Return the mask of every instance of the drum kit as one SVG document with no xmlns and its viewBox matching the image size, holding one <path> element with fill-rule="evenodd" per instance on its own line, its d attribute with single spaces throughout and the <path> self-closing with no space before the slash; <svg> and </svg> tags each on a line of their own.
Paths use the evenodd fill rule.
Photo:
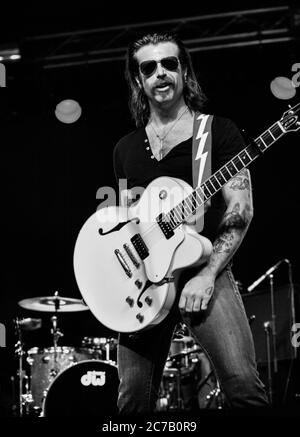
<svg viewBox="0 0 300 437">
<path fill-rule="evenodd" d="M 176 327 L 171 344 L 168 358 L 165 365 L 158 399 L 156 407 L 157 411 L 188 411 L 202 409 L 221 409 L 224 405 L 224 397 L 217 379 L 205 352 L 202 349 L 195 341 L 186 325 L 180 322 Z"/>
<path fill-rule="evenodd" d="M 18 397 L 17 402 L 18 416 L 41 416 L 45 417 L 58 416 L 74 416 L 78 413 L 82 416 L 98 416 L 101 408 L 101 414 L 106 412 L 110 414 L 116 412 L 117 393 L 119 381 L 117 371 L 116 358 L 117 342 L 116 338 L 92 337 L 84 337 L 79 347 L 67 346 L 59 346 L 58 342 L 64 335 L 58 325 L 58 317 L 65 313 L 85 311 L 89 309 L 81 300 L 59 296 L 57 291 L 54 296 L 38 297 L 22 300 L 17 304 L 23 309 L 50 313 L 52 345 L 46 348 L 32 347 L 26 350 L 23 338 L 26 331 L 30 333 L 41 328 L 42 324 L 42 318 L 19 318 L 15 319 L 16 334 L 18 339 L 15 345 L 15 352 L 18 362 L 17 378 L 18 382 Z"/>
<path fill-rule="evenodd" d="M 22 309 L 50 313 L 51 346 L 45 347 L 25 347 L 24 334 L 30 335 L 42 327 L 42 318 L 15 318 L 17 341 L 14 348 L 17 359 L 17 397 L 16 401 L 17 415 L 21 417 L 26 416 L 56 417 L 61 416 L 99 416 L 100 409 L 102 414 L 117 414 L 117 398 L 119 381 L 117 369 L 117 339 L 102 337 L 83 337 L 78 347 L 57 344 L 64 335 L 59 327 L 58 318 L 67 313 L 87 311 L 88 307 L 81 300 L 59 296 L 57 291 L 53 296 L 39 297 L 21 300 L 17 303 Z M 181 323 L 176 326 L 165 365 L 156 407 L 157 411 L 182 411 L 203 408 L 223 408 L 223 396 L 218 382 L 204 351 L 197 345 L 186 325 Z"/>
</svg>

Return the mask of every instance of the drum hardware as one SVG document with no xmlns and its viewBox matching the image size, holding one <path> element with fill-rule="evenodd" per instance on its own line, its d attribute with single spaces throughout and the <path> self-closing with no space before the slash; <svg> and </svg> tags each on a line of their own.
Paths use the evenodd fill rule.
<svg viewBox="0 0 300 437">
<path fill-rule="evenodd" d="M 81 346 L 90 350 L 93 351 L 97 358 L 103 360 L 107 362 L 116 363 L 117 339 L 113 338 L 99 337 L 84 337 L 82 341 Z M 112 356 L 114 352 L 115 356 Z"/>
<path fill-rule="evenodd" d="M 209 408 L 215 398 L 216 401 L 216 408 L 218 409 L 222 409 L 223 407 L 223 401 L 221 397 L 222 395 L 220 387 L 218 380 L 216 381 L 217 387 L 212 390 L 209 393 L 206 397 L 206 398 L 208 402 L 206 408 Z"/>
<path fill-rule="evenodd" d="M 170 355 L 170 356 L 169 360 L 174 361 L 178 361 L 183 358 L 184 358 L 184 361 L 185 367 L 188 367 L 189 363 L 189 356 L 192 354 L 196 354 L 196 353 L 201 351 L 201 348 L 198 346 L 196 344 L 185 350 L 182 350 L 182 352 L 179 352 L 175 354 Z M 191 358 L 192 361 L 195 358 Z"/>
<path fill-rule="evenodd" d="M 117 344 L 117 340 L 113 338 L 109 338 L 105 346 L 105 360 L 108 362 L 116 362 L 116 360 L 112 360 L 111 357 L 111 351 L 116 350 Z"/>
<path fill-rule="evenodd" d="M 57 326 L 57 320 L 58 320 L 57 316 L 52 316 L 51 319 L 52 324 L 51 333 L 53 337 L 54 356 L 54 363 L 57 363 L 57 351 L 58 341 L 61 337 L 65 336 L 64 335 Z M 55 371 L 53 370 L 55 369 L 51 369 L 51 372 Z"/>
<path fill-rule="evenodd" d="M 200 393 L 201 389 L 206 385 L 204 384 L 209 384 L 210 380 L 214 379 L 214 383 L 215 387 L 211 390 L 209 392 L 205 397 L 206 401 L 205 404 L 200 405 L 200 401 L 199 399 L 199 404 L 200 408 L 213 408 L 222 409 L 223 407 L 223 399 L 219 381 L 215 378 L 213 370 L 212 370 L 207 373 L 207 375 L 198 383 L 197 388 L 198 393 Z M 214 406 L 213 404 L 214 401 Z"/>
<path fill-rule="evenodd" d="M 32 398 L 29 387 L 29 378 L 26 374 L 23 364 L 23 358 L 25 354 L 24 348 L 24 344 L 22 334 L 22 330 L 26 330 L 29 331 L 41 328 L 41 319 L 31 319 L 33 318 L 22 319 L 16 318 L 14 321 L 16 333 L 18 339 L 15 345 L 15 356 L 17 356 L 18 360 L 17 378 L 18 382 L 18 413 L 19 417 L 23 417 L 24 413 L 28 414 L 29 409 L 32 402 Z"/>
<path fill-rule="evenodd" d="M 25 331 L 30 331 L 38 329 L 40 329 L 42 325 L 42 320 L 39 318 L 24 318 L 22 319 L 18 319 L 18 323 L 17 321 L 19 328 L 20 328 Z"/>
<path fill-rule="evenodd" d="M 157 403 L 157 411 L 180 411 L 184 409 L 184 405 L 183 400 L 181 394 L 181 374 L 180 369 L 176 368 L 169 367 L 164 369 L 163 380 L 161 384 L 160 390 L 160 394 Z"/>
<path fill-rule="evenodd" d="M 193 378 L 193 373 L 196 359 L 192 354 L 201 349 L 195 344 L 193 337 L 191 337 L 189 330 L 184 323 L 179 323 L 174 332 L 170 347 L 168 358 L 166 362 L 163 374 L 157 406 L 157 411 L 181 411 L 188 408 L 184 399 L 185 383 L 188 378 Z"/>
<path fill-rule="evenodd" d="M 173 340 L 175 339 L 184 337 L 189 336 L 190 332 L 189 329 L 185 323 L 181 322 L 180 322 L 176 325 L 173 336 Z"/>
<path fill-rule="evenodd" d="M 215 376 L 208 359 L 206 355 L 200 346 L 196 344 L 187 327 L 182 322 L 175 331 L 171 342 L 170 349 L 163 373 L 157 405 L 157 411 L 171 411 L 189 410 L 203 408 L 223 408 L 223 398 L 219 383 Z"/>
<path fill-rule="evenodd" d="M 11 410 L 12 412 L 12 416 L 14 416 L 14 417 L 18 415 L 18 407 L 17 403 L 18 401 L 16 397 L 15 377 L 14 375 L 13 375 L 11 375 L 10 378 L 11 386 L 12 402 L 12 406 Z"/>
<path fill-rule="evenodd" d="M 181 364 L 182 367 L 187 368 L 190 366 L 190 354 L 200 351 L 198 344 L 197 346 L 193 337 L 192 337 L 189 329 L 185 323 L 181 322 L 178 323 L 174 332 L 170 347 L 169 355 L 168 360 L 176 360 L 178 365 L 180 361 L 184 361 Z"/>
</svg>

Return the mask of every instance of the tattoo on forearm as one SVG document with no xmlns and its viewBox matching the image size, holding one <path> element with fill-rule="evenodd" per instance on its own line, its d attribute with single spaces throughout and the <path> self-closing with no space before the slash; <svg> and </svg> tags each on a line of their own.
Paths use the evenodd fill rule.
<svg viewBox="0 0 300 437">
<path fill-rule="evenodd" d="M 211 295 L 213 291 L 213 287 L 212 286 L 210 287 L 205 290 L 205 295 L 206 293 L 209 297 Z"/>
<path fill-rule="evenodd" d="M 234 236 L 233 232 L 227 232 L 229 233 L 224 233 L 223 235 L 216 239 L 216 240 L 213 245 L 213 251 L 217 253 L 225 252 L 226 253 L 230 253 L 232 247 L 234 242 Z"/>
<path fill-rule="evenodd" d="M 232 179 L 230 184 L 229 187 L 230 188 L 235 191 L 238 190 L 249 190 L 250 188 L 250 183 L 248 178 L 244 177 L 237 176 Z"/>
<path fill-rule="evenodd" d="M 250 210 L 250 205 L 247 204 L 242 212 L 240 212 L 240 204 L 238 201 L 234 206 L 232 211 L 228 212 L 225 214 L 220 227 L 220 232 L 226 232 L 232 229 L 239 230 L 244 230 L 247 226 L 249 222 Z"/>
<path fill-rule="evenodd" d="M 247 168 L 243 168 L 238 174 L 240 177 L 241 175 L 248 178 L 249 176 L 249 170 Z"/>
</svg>

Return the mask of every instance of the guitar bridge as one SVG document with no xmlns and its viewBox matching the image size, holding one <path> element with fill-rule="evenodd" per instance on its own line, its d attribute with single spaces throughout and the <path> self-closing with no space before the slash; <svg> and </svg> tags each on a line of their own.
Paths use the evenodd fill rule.
<svg viewBox="0 0 300 437">
<path fill-rule="evenodd" d="M 116 249 L 114 252 L 117 257 L 117 258 L 125 272 L 128 277 L 131 278 L 132 276 L 132 272 L 130 268 L 120 251 L 121 250 Z"/>
</svg>

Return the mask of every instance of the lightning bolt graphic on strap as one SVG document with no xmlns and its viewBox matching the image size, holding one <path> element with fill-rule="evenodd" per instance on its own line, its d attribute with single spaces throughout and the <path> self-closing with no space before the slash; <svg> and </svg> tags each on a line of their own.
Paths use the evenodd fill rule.
<svg viewBox="0 0 300 437">
<path fill-rule="evenodd" d="M 208 152 L 203 152 L 203 151 L 208 134 L 208 132 L 204 133 L 203 134 L 209 115 L 205 115 L 201 114 L 198 118 L 199 119 L 197 120 L 202 119 L 199 126 L 198 132 L 196 138 L 199 142 L 197 152 L 195 159 L 196 160 L 200 160 L 199 164 L 198 181 L 197 186 L 199 186 L 202 180 L 202 178 L 204 170 Z"/>
</svg>

